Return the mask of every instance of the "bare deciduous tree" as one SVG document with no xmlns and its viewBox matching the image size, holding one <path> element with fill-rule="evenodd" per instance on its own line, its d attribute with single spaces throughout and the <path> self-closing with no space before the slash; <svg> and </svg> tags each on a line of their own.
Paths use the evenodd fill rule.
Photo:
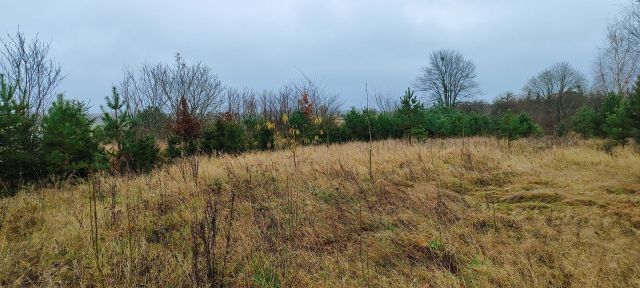
<svg viewBox="0 0 640 288">
<path fill-rule="evenodd" d="M 399 97 L 393 97 L 389 91 L 376 91 L 373 96 L 376 106 L 380 111 L 385 112 L 391 112 L 396 111 L 399 107 L 399 100 L 398 102 Z"/>
<path fill-rule="evenodd" d="M 251 89 L 247 88 L 241 89 L 231 88 L 227 88 L 225 92 L 226 103 L 225 104 L 226 108 L 226 112 L 230 114 L 235 116 L 239 116 L 243 118 L 247 117 L 254 118 L 258 116 L 258 105 L 257 92 Z"/>
<path fill-rule="evenodd" d="M 430 65 L 423 68 L 423 74 L 417 79 L 416 88 L 420 91 L 425 92 L 432 100 L 436 104 L 448 107 L 455 107 L 459 102 L 470 98 L 479 93 L 479 86 L 475 79 L 477 77 L 475 64 L 471 61 L 465 58 L 460 52 L 453 50 L 439 50 L 431 53 L 430 58 Z"/>
<path fill-rule="evenodd" d="M 139 69 L 137 74 L 130 70 L 126 70 L 124 79 L 121 85 L 122 94 L 129 103 L 133 112 L 139 112 L 152 107 L 156 107 L 168 113 L 175 115 L 182 97 L 186 97 L 191 115 L 200 120 L 210 116 L 220 109 L 224 101 L 223 96 L 223 86 L 217 75 L 212 72 L 209 67 L 200 62 L 189 64 L 185 63 L 180 54 L 177 54 L 174 65 L 160 64 L 153 65 L 145 64 Z"/>
<path fill-rule="evenodd" d="M 330 93 L 316 82 L 307 76 L 303 74 L 303 80 L 298 82 L 294 82 L 290 85 L 294 88 L 294 92 L 296 103 L 303 95 L 307 95 L 313 109 L 313 114 L 324 119 L 333 119 L 339 115 L 341 104 L 338 100 L 338 96 Z"/>
<path fill-rule="evenodd" d="M 629 93 L 635 79 L 640 72 L 640 54 L 629 37 L 629 33 L 624 28 L 622 23 L 615 23 L 607 28 L 607 42 L 606 47 L 600 50 L 594 64 L 594 79 L 593 88 L 596 92 L 601 94 L 614 93 L 625 95 Z"/>
<path fill-rule="evenodd" d="M 621 23 L 623 27 L 627 32 L 630 39 L 634 44 L 638 52 L 640 52 L 640 0 L 633 0 L 624 12 L 623 17 Z"/>
<path fill-rule="evenodd" d="M 49 57 L 50 48 L 50 44 L 40 41 L 37 36 L 29 41 L 22 32 L 18 32 L 14 35 L 7 35 L 5 39 L 0 39 L 2 60 L 0 58 L 0 74 L 4 74 L 8 82 L 16 85 L 18 90 L 21 91 L 19 101 L 28 107 L 28 111 L 34 115 L 42 115 L 56 92 L 56 89 L 65 77 L 62 73 L 61 65 L 57 63 Z"/>
<path fill-rule="evenodd" d="M 249 117 L 254 118 L 258 117 L 258 103 L 257 92 L 253 90 L 249 89 L 244 89 L 242 95 L 243 95 L 242 99 L 241 108 L 241 114 Z"/>
<path fill-rule="evenodd" d="M 510 91 L 507 91 L 494 100 L 491 113 L 494 115 L 499 115 L 505 112 L 510 111 L 514 111 L 514 104 L 517 100 L 517 97 L 514 92 Z"/>
<path fill-rule="evenodd" d="M 569 116 L 570 112 L 575 110 L 580 103 L 575 99 L 582 99 L 579 97 L 572 97 L 576 94 L 582 95 L 587 82 L 585 76 L 580 72 L 575 69 L 569 64 L 565 62 L 561 62 L 554 65 L 550 68 L 543 71 L 530 79 L 524 89 L 526 98 L 534 100 L 543 101 L 545 104 L 547 115 L 553 115 L 554 127 L 559 124 L 564 122 Z"/>
</svg>

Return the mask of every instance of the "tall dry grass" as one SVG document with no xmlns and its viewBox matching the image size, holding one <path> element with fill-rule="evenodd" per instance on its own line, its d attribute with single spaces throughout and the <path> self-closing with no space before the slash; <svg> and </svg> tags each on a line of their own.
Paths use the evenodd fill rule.
<svg viewBox="0 0 640 288">
<path fill-rule="evenodd" d="M 613 150 L 612 157 L 602 150 L 602 142 L 565 139 L 526 139 L 508 143 L 488 138 L 464 138 L 408 144 L 394 140 L 373 143 L 372 171 L 375 181 L 369 178 L 368 143 L 358 143 L 300 148 L 294 168 L 287 151 L 251 153 L 237 157 L 189 158 L 143 176 L 99 177 L 80 185 L 20 192 L 16 197 L 0 200 L 0 286 L 28 286 L 281 287 L 640 287 L 640 155 L 631 148 Z"/>
</svg>

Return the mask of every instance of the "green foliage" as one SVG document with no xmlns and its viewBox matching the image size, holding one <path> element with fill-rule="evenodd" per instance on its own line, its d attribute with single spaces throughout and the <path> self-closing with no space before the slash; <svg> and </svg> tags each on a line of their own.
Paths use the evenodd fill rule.
<svg viewBox="0 0 640 288">
<path fill-rule="evenodd" d="M 425 126 L 430 135 L 442 137 L 449 137 L 461 135 L 465 132 L 463 128 L 464 118 L 461 114 L 461 112 L 452 108 L 441 106 L 437 106 L 426 111 L 425 120 L 424 119 Z"/>
<path fill-rule="evenodd" d="M 156 140 L 153 136 L 149 135 L 144 137 L 131 137 L 124 142 L 122 149 L 122 153 L 126 158 L 128 162 L 128 167 L 134 171 L 139 172 L 150 172 L 154 167 L 158 161 L 159 150 L 156 144 Z"/>
<path fill-rule="evenodd" d="M 103 163 L 98 163 L 98 160 L 104 159 L 103 152 L 94 138 L 92 125 L 93 121 L 88 118 L 85 106 L 81 103 L 75 101 L 65 100 L 61 94 L 44 117 L 42 121 L 42 131 L 43 135 L 41 151 L 42 153 L 42 159 L 46 164 L 47 172 L 55 175 L 66 176 L 73 175 L 83 177 L 88 175 L 90 171 L 99 167 L 104 167 Z"/>
<path fill-rule="evenodd" d="M 371 118 L 375 117 L 375 112 L 370 110 L 364 109 L 361 112 L 353 108 L 345 115 L 345 126 L 349 132 L 349 138 L 356 140 L 365 141 L 369 139 L 367 118 L 373 114 Z"/>
<path fill-rule="evenodd" d="M 333 125 L 327 125 L 325 128 L 325 138 L 326 143 L 339 143 L 346 142 L 351 140 L 350 135 L 351 131 L 344 125 L 337 125 L 334 123 L 330 123 Z"/>
<path fill-rule="evenodd" d="M 238 123 L 232 122 L 221 122 L 219 129 L 222 132 L 221 135 L 222 146 L 221 147 L 223 152 L 235 154 L 245 151 L 246 145 L 246 140 L 245 133 L 243 129 Z"/>
<path fill-rule="evenodd" d="M 623 98 L 618 104 L 613 113 L 609 114 L 605 121 L 604 129 L 606 132 L 608 137 L 613 140 L 623 145 L 623 146 L 628 142 L 628 138 L 632 137 L 633 122 L 631 118 L 631 107 L 629 101 Z"/>
<path fill-rule="evenodd" d="M 21 181 L 37 179 L 38 175 L 39 160 L 38 158 L 39 140 L 36 131 L 36 118 L 27 114 L 28 107 L 19 103 L 14 97 L 16 91 L 14 87 L 6 84 L 1 74 L 0 76 L 0 197 L 4 194 L 12 194 L 12 191 L 19 185 Z"/>
<path fill-rule="evenodd" d="M 593 136 L 597 134 L 598 125 L 597 121 L 598 115 L 596 111 L 592 108 L 587 106 L 582 106 L 577 112 L 574 117 L 571 121 L 571 129 L 577 133 L 581 134 L 583 137 L 588 138 Z"/>
<path fill-rule="evenodd" d="M 607 123 L 607 119 L 611 115 L 615 113 L 615 109 L 619 106 L 622 99 L 620 95 L 612 93 L 606 96 L 598 112 L 597 123 L 597 128 L 596 135 L 602 137 L 608 137 L 609 133 L 606 130 Z"/>
<path fill-rule="evenodd" d="M 200 145 L 202 152 L 208 154 L 206 155 L 211 155 L 218 150 L 220 146 L 219 135 L 215 125 L 209 125 L 204 128 L 202 133 L 202 137 Z M 177 157 L 175 156 L 176 152 L 176 144 L 179 144 L 179 138 L 171 137 L 169 140 L 169 147 L 171 151 L 170 154 L 175 154 L 169 157 L 173 158 L 179 157 L 179 152 Z"/>
<path fill-rule="evenodd" d="M 181 140 L 179 136 L 175 135 L 171 135 L 167 141 L 167 147 L 166 151 L 168 159 L 172 159 L 177 158 L 182 156 Z"/>
<path fill-rule="evenodd" d="M 103 125 L 102 126 L 102 131 L 104 139 L 104 142 L 108 144 L 115 143 L 118 151 L 121 151 L 124 145 L 125 138 L 127 138 L 131 127 L 131 119 L 128 111 L 125 106 L 125 101 L 122 101 L 115 87 L 113 87 L 111 97 L 106 97 L 105 100 L 106 100 L 108 109 L 101 107 L 103 113 L 102 118 Z"/>
<path fill-rule="evenodd" d="M 561 137 L 565 136 L 568 133 L 569 129 L 565 123 L 563 122 L 559 122 L 555 130 L 555 132 L 556 136 Z"/>
<path fill-rule="evenodd" d="M 260 259 L 252 259 L 252 266 L 253 273 L 252 277 L 254 282 L 255 287 L 266 288 L 278 288 L 282 287 L 281 281 L 279 276 L 277 272 L 269 263 L 264 260 Z"/>
<path fill-rule="evenodd" d="M 541 136 L 541 131 L 537 124 L 525 113 L 521 113 L 515 117 L 515 121 L 512 124 L 513 137 L 518 138 L 536 136 Z"/>
<path fill-rule="evenodd" d="M 290 128 L 296 129 L 299 131 L 303 138 L 308 138 L 304 136 L 306 136 L 309 134 L 310 130 L 311 122 L 310 120 L 305 113 L 299 110 L 295 110 L 289 115 L 288 120 L 288 121 Z"/>
<path fill-rule="evenodd" d="M 418 102 L 412 101 L 409 93 L 404 98 L 404 108 L 400 108 L 396 113 L 377 113 L 373 111 L 351 109 L 345 116 L 345 124 L 343 129 L 347 130 L 346 134 L 348 138 L 363 141 L 368 140 L 367 116 L 370 120 L 372 128 L 372 138 L 376 140 L 381 139 L 408 137 L 420 139 L 428 136 L 447 137 L 469 136 L 493 134 L 502 137 L 507 137 L 512 140 L 523 137 L 536 136 L 540 134 L 540 128 L 525 114 L 515 115 L 510 112 L 504 113 L 492 119 L 488 115 L 476 112 L 465 112 L 451 108 L 441 106 L 425 109 Z"/>
<path fill-rule="evenodd" d="M 615 143 L 625 145 L 630 137 L 640 141 L 640 87 L 640 77 L 633 92 L 626 98 L 617 94 L 610 94 L 605 97 L 601 105 L 596 109 L 585 106 L 578 110 L 571 122 L 573 130 L 586 137 L 596 136 L 609 138 Z"/>
<path fill-rule="evenodd" d="M 439 106 L 427 110 L 424 118 L 425 128 L 429 135 L 444 137 L 484 135 L 491 131 L 491 119 L 486 115 L 473 112 L 464 112 L 451 108 Z"/>
<path fill-rule="evenodd" d="M 516 115 L 509 111 L 508 111 L 495 118 L 494 122 L 495 127 L 496 131 L 496 135 L 500 138 L 506 138 L 509 140 L 513 140 L 524 137 L 537 136 L 541 134 L 539 127 L 524 113 Z"/>
<path fill-rule="evenodd" d="M 401 124 L 399 124 L 400 120 L 392 114 L 388 113 L 379 113 L 371 117 L 371 122 L 373 138 L 377 140 L 382 139 L 386 139 L 399 138 L 405 135 L 405 131 L 400 128 Z M 420 136 L 424 135 L 424 131 L 408 131 L 408 134 L 414 137 Z M 419 123 L 413 127 L 418 128 Z M 368 138 L 368 133 L 364 136 Z M 368 132 L 367 129 L 363 131 Z"/>
<path fill-rule="evenodd" d="M 634 137 L 637 144 L 640 144 L 640 76 L 639 76 L 635 86 L 633 92 L 630 96 L 629 101 L 629 114 L 633 130 L 632 132 Z"/>
<path fill-rule="evenodd" d="M 203 133 L 203 137 L 201 141 L 202 151 L 208 154 L 211 154 L 216 151 L 220 151 L 226 153 L 236 154 L 245 151 L 247 146 L 247 139 L 245 133 L 245 131 L 242 126 L 234 121 L 219 119 L 214 125 L 207 127 Z"/>
<path fill-rule="evenodd" d="M 403 135 L 409 138 L 422 138 L 426 137 L 425 128 L 420 125 L 422 119 L 424 115 L 424 105 L 418 100 L 413 91 L 408 88 L 405 93 L 400 102 L 400 107 L 396 113 L 398 118 L 398 123 Z"/>
<path fill-rule="evenodd" d="M 199 152 L 200 148 L 199 147 L 199 142 L 196 140 L 198 139 L 190 139 L 189 141 L 185 143 L 183 141 L 183 147 L 184 155 L 186 156 L 190 156 L 195 155 Z"/>
<path fill-rule="evenodd" d="M 102 117 L 103 125 L 101 128 L 103 141 L 106 145 L 116 143 L 116 150 L 110 154 L 113 158 L 126 163 L 126 167 L 120 167 L 120 169 L 129 169 L 135 172 L 147 172 L 151 170 L 158 160 L 158 155 L 159 151 L 156 145 L 154 136 L 148 135 L 143 135 L 143 130 L 137 128 L 141 127 L 143 114 L 132 117 L 127 108 L 127 103 L 121 99 L 115 87 L 113 87 L 111 97 L 107 97 L 106 100 L 108 109 L 101 107 L 103 113 Z"/>
<path fill-rule="evenodd" d="M 275 134 L 275 127 L 273 123 L 269 121 L 262 121 L 257 125 L 256 138 L 256 147 L 259 149 L 263 149 L 270 150 L 274 148 Z"/>
</svg>

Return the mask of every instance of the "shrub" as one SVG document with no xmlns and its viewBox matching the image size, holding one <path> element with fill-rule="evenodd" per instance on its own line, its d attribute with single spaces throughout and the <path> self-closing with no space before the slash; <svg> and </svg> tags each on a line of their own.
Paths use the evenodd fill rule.
<svg viewBox="0 0 640 288">
<path fill-rule="evenodd" d="M 640 76 L 639 76 L 635 86 L 633 92 L 630 96 L 629 101 L 629 109 L 631 124 L 633 128 L 633 132 L 636 143 L 640 145 Z"/>
<path fill-rule="evenodd" d="M 373 138 L 376 139 L 385 139 L 398 138 L 403 137 L 404 131 L 400 129 L 399 120 L 393 114 L 389 113 L 379 113 L 376 117 L 372 117 L 371 122 Z M 421 125 L 418 121 L 417 125 Z M 415 127 L 419 129 L 419 126 Z"/>
<path fill-rule="evenodd" d="M 606 130 L 607 123 L 607 118 L 611 115 L 615 113 L 615 110 L 619 105 L 623 98 L 620 95 L 611 93 L 606 96 L 602 104 L 598 110 L 597 117 L 596 125 L 597 125 L 596 135 L 602 137 L 609 137 L 609 133 Z"/>
<path fill-rule="evenodd" d="M 275 126 L 273 122 L 267 121 L 263 121 L 257 125 L 258 128 L 256 134 L 256 145 L 258 149 L 265 149 L 270 150 L 274 148 L 275 134 Z"/>
<path fill-rule="evenodd" d="M 215 124 L 205 129 L 202 140 L 201 141 L 202 151 L 208 154 L 211 154 L 216 151 L 235 154 L 246 150 L 246 138 L 245 131 L 241 125 L 232 120 L 218 119 Z"/>
<path fill-rule="evenodd" d="M 135 117 L 131 116 L 127 108 L 127 103 L 121 99 L 115 87 L 113 87 L 111 97 L 106 97 L 108 110 L 101 106 L 103 113 L 102 117 L 103 125 L 101 128 L 103 141 L 106 144 L 116 143 L 116 150 L 110 153 L 112 157 L 118 161 L 122 161 L 125 166 L 118 165 L 118 169 L 128 169 L 137 172 L 148 172 L 153 168 L 158 159 L 158 149 L 153 136 L 143 134 L 144 130 L 140 128 L 143 123 L 140 114 Z"/>
<path fill-rule="evenodd" d="M 466 131 L 465 127 L 466 121 L 464 113 L 448 107 L 438 106 L 427 110 L 425 116 L 425 128 L 428 134 L 437 136 L 446 137 L 465 135 L 469 134 L 471 131 Z"/>
<path fill-rule="evenodd" d="M 169 128 L 171 125 L 171 121 L 170 116 L 163 112 L 160 108 L 156 107 L 148 107 L 135 115 L 136 124 L 133 128 L 136 134 L 141 135 L 149 135 L 157 139 L 167 139 L 170 134 Z"/>
<path fill-rule="evenodd" d="M 86 112 L 86 108 L 81 102 L 66 100 L 60 94 L 57 99 L 42 120 L 42 131 L 43 135 L 41 151 L 42 158 L 46 164 L 47 172 L 55 175 L 59 175 L 64 177 L 72 175 L 83 177 L 88 175 L 90 171 L 99 167 L 104 167 L 104 163 L 97 162 L 105 158 L 93 134 L 93 120 L 89 119 Z"/>
<path fill-rule="evenodd" d="M 577 112 L 574 117 L 571 121 L 571 129 L 577 133 L 581 134 L 582 136 L 586 138 L 594 136 L 597 132 L 597 114 L 595 110 L 587 106 L 582 106 Z"/>
<path fill-rule="evenodd" d="M 157 147 L 155 138 L 150 135 L 143 137 L 132 137 L 126 140 L 122 148 L 122 154 L 125 155 L 128 162 L 128 168 L 136 172 L 148 172 L 152 170 L 158 161 L 159 150 Z"/>
<path fill-rule="evenodd" d="M 516 116 L 513 124 L 514 137 L 518 138 L 535 136 L 539 136 L 541 133 L 541 131 L 537 124 L 525 113 L 521 113 Z"/>
<path fill-rule="evenodd" d="M 363 109 L 362 112 L 359 111 L 354 108 L 350 108 L 352 109 L 345 115 L 345 121 L 344 125 L 349 132 L 349 138 L 354 140 L 358 140 L 365 141 L 369 139 L 368 130 L 368 125 L 367 118 L 376 112 L 369 110 Z"/>
<path fill-rule="evenodd" d="M 624 146 L 628 142 L 628 138 L 632 137 L 632 131 L 633 127 L 631 117 L 631 111 L 629 101 L 625 100 L 620 101 L 612 114 L 609 114 L 605 121 L 604 129 L 608 137 L 613 140 L 623 145 Z"/>
<path fill-rule="evenodd" d="M 506 138 L 509 140 L 515 140 L 524 137 L 537 136 L 541 134 L 540 128 L 529 118 L 527 114 L 523 113 L 516 115 L 509 111 L 508 111 L 496 117 L 494 126 L 496 130 L 496 135 L 500 138 Z"/>
<path fill-rule="evenodd" d="M 217 123 L 221 145 L 220 150 L 226 153 L 230 153 L 234 154 L 239 153 L 245 151 L 246 145 L 246 139 L 244 131 L 242 127 L 237 123 L 229 121 L 221 121 Z"/>
<path fill-rule="evenodd" d="M 200 142 L 201 151 L 206 154 L 211 155 L 218 149 L 220 145 L 218 139 L 218 134 L 215 125 L 209 125 L 204 128 L 202 133 L 201 144 Z"/>
<path fill-rule="evenodd" d="M 167 141 L 167 150 L 166 148 L 167 157 L 170 159 L 181 157 L 183 153 L 181 146 L 181 140 L 179 136 L 175 135 L 171 135 Z"/>
<path fill-rule="evenodd" d="M 300 110 L 295 110 L 290 114 L 288 118 L 288 122 L 291 129 L 292 128 L 297 129 L 303 136 L 308 134 L 311 122 L 310 120 L 305 113 Z"/>
<path fill-rule="evenodd" d="M 569 130 L 567 126 L 564 122 L 560 122 L 556 127 L 555 132 L 556 136 L 561 137 L 565 136 L 568 132 L 568 130 Z"/>
</svg>

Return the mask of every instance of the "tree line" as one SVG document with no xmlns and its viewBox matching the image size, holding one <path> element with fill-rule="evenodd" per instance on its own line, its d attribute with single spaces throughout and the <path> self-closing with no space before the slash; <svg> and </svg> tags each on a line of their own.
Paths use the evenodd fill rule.
<svg viewBox="0 0 640 288">
<path fill-rule="evenodd" d="M 291 149 L 294 153 L 297 146 L 383 139 L 403 139 L 415 141 L 431 137 L 493 136 L 510 140 L 544 134 L 561 136 L 572 130 L 585 137 L 609 138 L 623 146 L 632 138 L 640 142 L 640 80 L 636 80 L 640 71 L 639 4 L 635 3 L 607 29 L 606 43 L 594 60 L 593 85 L 589 88 L 587 77 L 567 63 L 558 63 L 532 77 L 524 86 L 520 94 L 508 92 L 489 103 L 473 100 L 480 93 L 475 64 L 456 50 L 440 50 L 430 53 L 429 64 L 422 69 L 414 84 L 401 95 L 391 96 L 378 93 L 374 96 L 377 108 L 351 109 L 343 111 L 337 95 L 331 93 L 306 76 L 274 91 L 260 91 L 225 87 L 214 72 L 202 62 L 187 63 L 179 53 L 172 64 L 145 64 L 125 71 L 122 82 L 113 88 L 99 118 L 90 117 L 86 103 L 67 99 L 55 92 L 64 77 L 61 66 L 49 57 L 49 46 L 37 38 L 29 40 L 21 33 L 1 39 L 0 82 L 0 192 L 7 194 L 26 184 L 47 183 L 60 179 L 83 178 L 96 171 L 107 170 L 113 173 L 145 173 L 157 166 L 177 158 L 196 154 L 217 155 L 223 153 L 233 154 L 258 150 Z"/>
</svg>

